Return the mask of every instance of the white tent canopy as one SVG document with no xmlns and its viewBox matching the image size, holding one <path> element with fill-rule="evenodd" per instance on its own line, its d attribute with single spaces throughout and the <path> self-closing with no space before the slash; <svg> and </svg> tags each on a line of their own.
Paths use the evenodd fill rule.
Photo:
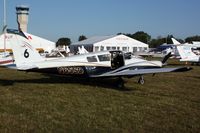
<svg viewBox="0 0 200 133">
<path fill-rule="evenodd" d="M 146 44 L 144 43 L 131 38 L 124 35 L 117 35 L 115 36 L 102 36 L 92 37 L 88 39 L 75 43 L 71 44 L 72 48 L 77 47 L 84 46 L 87 50 L 91 52 L 94 51 L 113 50 L 121 50 L 125 52 L 136 52 L 147 51 L 149 47 L 148 44 Z M 90 49 L 87 48 L 89 47 Z"/>
</svg>

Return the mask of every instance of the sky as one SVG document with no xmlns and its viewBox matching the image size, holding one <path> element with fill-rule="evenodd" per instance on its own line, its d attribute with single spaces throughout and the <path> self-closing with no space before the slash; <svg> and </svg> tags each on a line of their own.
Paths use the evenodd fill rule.
<svg viewBox="0 0 200 133">
<path fill-rule="evenodd" d="M 160 36 L 164 37 L 168 35 L 173 35 L 177 38 L 184 39 L 189 36 L 200 35 L 200 7 L 200 0 L 6 0 L 7 13 L 7 22 L 8 28 L 17 29 L 16 14 L 15 6 L 20 5 L 27 5 L 30 9 L 29 14 L 28 33 L 42 37 L 55 42 L 62 37 L 66 37 L 70 38 L 75 43 L 80 35 L 85 35 L 86 37 L 110 35 L 115 35 L 118 33 L 134 33 L 138 31 L 143 31 L 149 34 L 152 38 L 156 38 Z M 0 22 L 2 28 L 3 26 L 3 0 L 0 0 Z"/>
</svg>

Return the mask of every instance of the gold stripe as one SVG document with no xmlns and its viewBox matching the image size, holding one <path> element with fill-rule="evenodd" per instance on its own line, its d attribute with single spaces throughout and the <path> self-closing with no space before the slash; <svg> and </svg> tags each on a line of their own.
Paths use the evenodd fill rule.
<svg viewBox="0 0 200 133">
<path fill-rule="evenodd" d="M 45 50 L 42 48 L 36 48 L 37 51 L 42 52 Z M 12 49 L 6 49 L 6 51 L 11 52 L 12 52 Z M 0 52 L 4 52 L 4 49 L 0 49 Z"/>
</svg>

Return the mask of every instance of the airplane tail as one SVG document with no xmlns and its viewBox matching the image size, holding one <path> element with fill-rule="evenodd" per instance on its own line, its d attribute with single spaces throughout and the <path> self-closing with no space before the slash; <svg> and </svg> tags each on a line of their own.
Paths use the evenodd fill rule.
<svg viewBox="0 0 200 133">
<path fill-rule="evenodd" d="M 186 60 L 195 59 L 193 58 L 199 57 L 197 55 L 192 52 L 191 47 L 185 46 L 177 46 L 177 49 L 181 58 L 181 59 Z"/>
<path fill-rule="evenodd" d="M 171 52 L 170 52 L 165 56 L 164 57 L 162 61 L 161 60 L 162 64 L 165 64 L 167 60 L 171 57 Z"/>
<path fill-rule="evenodd" d="M 171 38 L 171 39 L 173 43 L 173 44 L 178 45 L 182 44 L 174 38 Z"/>
<path fill-rule="evenodd" d="M 32 47 L 32 45 L 26 37 L 16 34 L 14 34 L 12 39 L 10 39 L 10 41 L 12 49 L 14 56 L 15 61 L 17 68 L 22 69 L 26 69 L 27 67 L 27 69 L 32 67 L 33 69 L 34 65 L 34 62 L 38 62 L 44 60 L 36 50 L 36 49 Z"/>
</svg>

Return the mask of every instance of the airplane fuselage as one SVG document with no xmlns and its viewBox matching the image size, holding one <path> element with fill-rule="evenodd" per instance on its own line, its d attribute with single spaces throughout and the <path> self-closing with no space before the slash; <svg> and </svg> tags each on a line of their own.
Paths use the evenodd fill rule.
<svg viewBox="0 0 200 133">
<path fill-rule="evenodd" d="M 117 70 L 118 68 L 122 68 L 120 71 L 124 69 L 123 68 L 123 66 L 130 67 L 129 69 L 135 70 L 139 69 L 152 68 L 158 68 L 162 67 L 162 63 L 159 61 L 149 61 L 138 58 L 135 58 L 125 59 L 123 53 L 120 51 L 102 51 L 104 52 L 90 53 L 82 55 L 76 55 L 64 58 L 54 59 L 48 59 L 42 62 L 36 62 L 35 65 L 36 67 L 32 69 L 28 70 L 29 71 L 34 72 L 49 73 L 61 75 L 72 76 L 84 76 L 88 77 L 96 75 L 99 75 L 113 70 Z"/>
</svg>

